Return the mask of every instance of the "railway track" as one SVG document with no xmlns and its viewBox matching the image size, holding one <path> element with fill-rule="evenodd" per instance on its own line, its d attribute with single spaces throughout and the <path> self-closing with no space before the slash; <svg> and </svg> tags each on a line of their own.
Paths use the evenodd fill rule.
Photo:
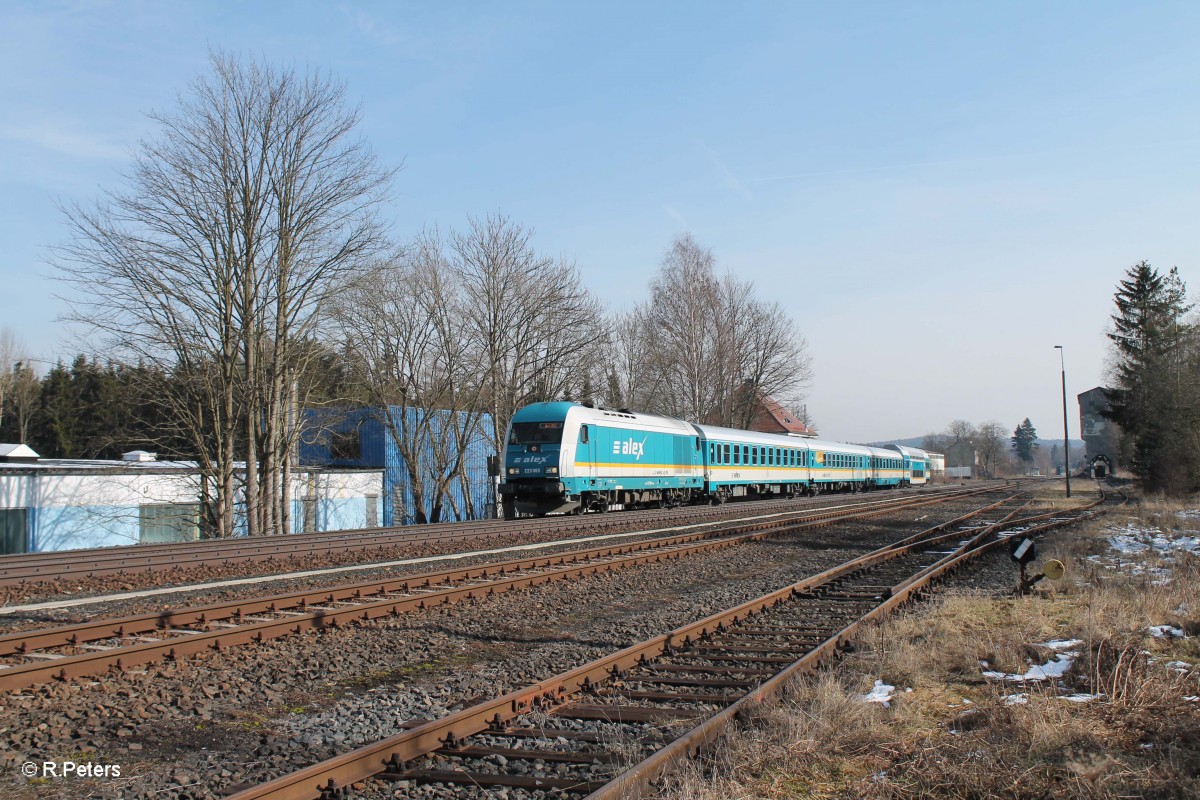
<svg viewBox="0 0 1200 800">
<path fill-rule="evenodd" d="M 304 631 L 355 624 L 441 605 L 485 598 L 489 595 L 658 562 L 848 520 L 863 519 L 997 491 L 993 486 L 929 494 L 903 495 L 817 508 L 803 508 L 744 521 L 717 521 L 686 532 L 625 543 L 491 563 L 297 591 L 189 608 L 174 609 L 35 630 L 24 630 L 0 636 L 0 690 L 11 691 L 54 679 L 66 679 L 214 650 L 263 641 Z M 937 527 L 947 529 L 1008 501 L 1007 496 Z"/>
<path fill-rule="evenodd" d="M 624 800 L 652 795 L 655 784 L 679 762 L 703 750 L 725 726 L 784 689 L 791 677 L 833 658 L 862 625 L 927 592 L 935 582 L 1004 542 L 1004 530 L 1036 535 L 1099 513 L 1115 499 L 1106 496 L 1069 512 L 1021 515 L 1024 505 L 1012 507 L 1001 519 L 963 531 L 944 523 L 780 589 L 503 696 L 485 700 L 436 720 L 411 720 L 403 733 L 234 794 L 234 800 L 291 800 L 390 797 L 416 783 L 468 787 L 467 797 L 506 796 L 512 790 L 551 792 L 594 800 Z M 982 506 L 968 517 L 999 507 L 1003 501 Z"/>
<path fill-rule="evenodd" d="M 178 543 L 137 545 L 0 556 L 0 588 L 105 576 L 133 576 L 185 569 L 214 568 L 251 562 L 279 562 L 349 553 L 369 554 L 401 546 L 416 548 L 454 542 L 544 532 L 567 535 L 583 531 L 593 532 L 676 524 L 688 520 L 723 519 L 747 513 L 743 503 L 715 507 L 691 506 L 664 510 L 518 520 L 512 521 L 494 520 L 300 534 L 267 537 L 214 539 Z M 755 512 L 764 513 L 783 508 L 808 507 L 840 502 L 844 497 L 819 496 L 805 500 L 756 501 L 752 504 Z M 953 492 L 957 486 L 937 489 L 907 490 L 903 494 Z"/>
</svg>

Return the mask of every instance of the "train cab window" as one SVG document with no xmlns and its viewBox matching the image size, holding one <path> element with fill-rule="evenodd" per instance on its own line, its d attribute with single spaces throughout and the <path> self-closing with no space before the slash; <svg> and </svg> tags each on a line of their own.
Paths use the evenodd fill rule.
<svg viewBox="0 0 1200 800">
<path fill-rule="evenodd" d="M 708 450 L 708 458 L 711 464 L 715 459 L 715 445 L 710 443 Z"/>
<path fill-rule="evenodd" d="M 586 444 L 589 442 L 589 436 L 588 425 L 584 424 L 580 426 L 580 442 Z"/>
<path fill-rule="evenodd" d="M 562 440 L 563 428 L 563 421 L 554 422 L 516 422 L 512 423 L 509 439 L 509 443 L 521 445 L 534 444 L 560 444 Z"/>
</svg>

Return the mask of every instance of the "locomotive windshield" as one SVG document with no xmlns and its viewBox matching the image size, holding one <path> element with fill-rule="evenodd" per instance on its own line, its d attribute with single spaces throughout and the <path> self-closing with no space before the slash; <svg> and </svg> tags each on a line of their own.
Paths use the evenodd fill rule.
<svg viewBox="0 0 1200 800">
<path fill-rule="evenodd" d="M 513 422 L 508 442 L 510 444 L 522 445 L 533 444 L 543 444 L 548 443 L 557 444 L 561 442 L 563 430 L 563 422 Z"/>
</svg>

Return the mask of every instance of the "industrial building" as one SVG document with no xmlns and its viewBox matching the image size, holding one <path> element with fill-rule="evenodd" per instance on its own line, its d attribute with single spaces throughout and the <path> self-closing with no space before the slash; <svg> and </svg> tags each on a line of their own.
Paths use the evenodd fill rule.
<svg viewBox="0 0 1200 800">
<path fill-rule="evenodd" d="M 474 412 L 429 411 L 392 405 L 386 409 L 366 408 L 340 409 L 310 409 L 305 412 L 305 433 L 300 446 L 300 465 L 333 469 L 382 469 L 384 526 L 431 521 L 494 518 L 495 477 L 489 473 L 488 464 L 495 456 L 492 415 Z"/>
<path fill-rule="evenodd" d="M 293 532 L 328 531 L 408 524 L 435 519 L 474 519 L 493 516 L 494 485 L 487 466 L 494 453 L 491 416 L 393 407 L 387 409 L 309 410 L 304 415 L 306 430 L 300 446 L 300 466 L 293 470 L 291 487 Z M 159 461 L 152 452 L 131 451 L 121 460 L 44 459 L 26 445 L 0 445 L 0 554 L 191 540 L 200 536 L 201 471 L 194 461 Z M 245 533 L 244 502 L 235 504 L 236 530 Z M 245 466 L 235 466 L 235 478 L 240 481 Z"/>
<path fill-rule="evenodd" d="M 1115 423 L 1103 416 L 1109 411 L 1110 406 L 1103 387 L 1096 387 L 1077 395 L 1079 406 L 1082 438 L 1084 442 L 1087 469 L 1097 477 L 1103 477 L 1107 474 L 1114 474 L 1120 463 L 1120 430 Z"/>
<path fill-rule="evenodd" d="M 25 445 L 0 445 L 0 554 L 191 540 L 199 537 L 201 472 L 195 462 L 159 461 L 150 453 L 134 450 L 118 460 L 43 459 Z M 383 481 L 382 470 L 311 467 L 295 471 L 292 482 L 293 525 L 296 532 L 351 529 L 378 526 Z M 244 517 L 238 513 L 238 529 L 244 532 Z"/>
</svg>

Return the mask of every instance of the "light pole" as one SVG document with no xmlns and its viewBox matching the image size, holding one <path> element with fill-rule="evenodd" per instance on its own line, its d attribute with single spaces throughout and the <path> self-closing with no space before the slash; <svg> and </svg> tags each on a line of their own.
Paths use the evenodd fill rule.
<svg viewBox="0 0 1200 800">
<path fill-rule="evenodd" d="M 1062 386 L 1063 408 L 1064 438 L 1064 472 L 1066 483 L 1066 497 L 1071 497 L 1070 478 L 1069 443 L 1068 424 L 1068 412 L 1065 375 L 1065 362 L 1063 346 L 1057 344 L 1054 348 L 1059 350 L 1060 354 L 1060 364 L 1062 368 Z"/>
</svg>

